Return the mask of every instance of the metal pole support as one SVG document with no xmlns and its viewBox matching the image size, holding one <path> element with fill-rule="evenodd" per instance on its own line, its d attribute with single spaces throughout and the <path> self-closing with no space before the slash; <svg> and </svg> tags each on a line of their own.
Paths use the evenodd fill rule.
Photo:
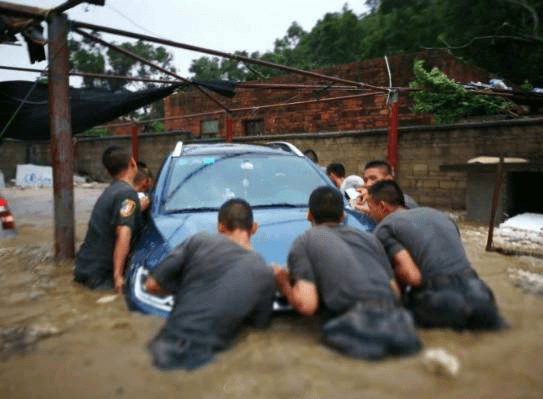
<svg viewBox="0 0 543 399">
<path fill-rule="evenodd" d="M 69 50 L 67 40 L 68 25 L 66 16 L 52 14 L 48 23 L 48 48 L 49 70 L 48 82 L 49 92 L 49 121 L 51 140 L 51 153 L 53 169 L 54 210 L 55 232 L 55 259 L 58 261 L 73 258 L 75 254 L 75 246 L 73 177 L 74 169 L 71 127 L 71 114 L 69 98 Z"/>
<path fill-rule="evenodd" d="M 388 117 L 388 134 L 387 155 L 387 159 L 393 169 L 394 173 L 398 174 L 398 103 L 397 101 L 392 104 L 389 110 Z"/>
<path fill-rule="evenodd" d="M 226 117 L 226 136 L 225 141 L 228 142 L 232 142 L 233 136 L 233 130 L 232 121 L 232 117 L 230 113 L 227 112 L 225 113 Z"/>
<path fill-rule="evenodd" d="M 493 238 L 494 226 L 496 217 L 496 213 L 498 205 L 498 202 L 500 198 L 500 194 L 501 186 L 503 178 L 504 160 L 504 155 L 501 153 L 497 167 L 494 190 L 493 194 L 491 211 L 490 215 L 489 224 L 489 228 L 487 237 L 487 241 L 485 249 L 487 251 L 493 251 Z"/>
<path fill-rule="evenodd" d="M 132 126 L 131 129 L 131 134 L 132 154 L 133 158 L 137 161 L 139 161 L 139 140 L 138 133 L 139 127 L 137 126 Z"/>
</svg>

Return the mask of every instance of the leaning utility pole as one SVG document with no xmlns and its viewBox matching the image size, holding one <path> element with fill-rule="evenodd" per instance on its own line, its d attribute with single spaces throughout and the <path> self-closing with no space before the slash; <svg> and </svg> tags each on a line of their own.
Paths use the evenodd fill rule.
<svg viewBox="0 0 543 399">
<path fill-rule="evenodd" d="M 67 38 L 68 26 L 68 19 L 63 13 L 67 10 L 83 2 L 103 6 L 106 0 L 68 0 L 53 9 L 42 9 L 0 1 L 0 15 L 33 19 L 39 21 L 47 20 L 48 26 L 48 55 L 49 121 L 51 141 L 51 155 L 53 167 L 54 214 L 55 228 L 55 257 L 56 261 L 73 258 L 75 254 L 74 202 L 73 187 L 74 161 L 71 128 L 71 113 L 69 93 L 69 50 Z"/>
</svg>

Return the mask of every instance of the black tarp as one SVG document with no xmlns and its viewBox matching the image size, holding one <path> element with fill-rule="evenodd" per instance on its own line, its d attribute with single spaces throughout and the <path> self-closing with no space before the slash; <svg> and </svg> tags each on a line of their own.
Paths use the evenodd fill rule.
<svg viewBox="0 0 543 399">
<path fill-rule="evenodd" d="M 238 82 L 234 81 L 226 80 L 192 80 L 193 84 L 213 91 L 223 96 L 230 97 L 228 98 L 234 97 L 235 93 L 235 89 L 237 86 Z"/>
<path fill-rule="evenodd" d="M 125 91 L 115 92 L 98 89 L 86 89 L 70 88 L 70 94 L 72 134 L 78 133 L 107 122 L 170 95 L 177 88 L 187 84 L 177 83 L 168 86 L 143 90 L 136 92 Z M 24 100 L 35 82 L 19 81 L 0 82 L 0 134 L 23 100 L 24 104 L 13 119 L 8 128 L 0 138 L 13 138 L 30 141 L 39 140 L 48 140 L 50 136 L 48 121 L 48 85 L 43 83 L 37 83 L 26 100 Z"/>
</svg>

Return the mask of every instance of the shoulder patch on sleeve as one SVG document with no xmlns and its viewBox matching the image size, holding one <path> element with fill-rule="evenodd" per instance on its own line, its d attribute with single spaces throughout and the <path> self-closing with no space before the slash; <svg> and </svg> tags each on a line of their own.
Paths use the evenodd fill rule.
<svg viewBox="0 0 543 399">
<path fill-rule="evenodd" d="M 136 207 L 136 203 L 134 200 L 130 199 L 126 199 L 122 202 L 120 212 L 120 216 L 124 218 L 127 218 L 133 215 L 135 211 Z"/>
</svg>

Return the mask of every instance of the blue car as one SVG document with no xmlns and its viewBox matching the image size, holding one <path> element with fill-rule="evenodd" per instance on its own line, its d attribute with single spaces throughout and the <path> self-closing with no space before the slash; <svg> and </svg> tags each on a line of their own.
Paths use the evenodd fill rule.
<svg viewBox="0 0 543 399">
<path fill-rule="evenodd" d="M 214 144 L 184 144 L 180 141 L 164 162 L 157 178 L 147 223 L 131 254 L 126 271 L 125 294 L 129 308 L 149 314 L 167 316 L 173 307 L 173 296 L 161 297 L 144 292 L 144 283 L 149 272 L 158 266 L 163 259 L 185 239 L 200 231 L 216 232 L 218 208 L 227 200 L 235 197 L 245 199 L 252 206 L 255 222 L 259 224 L 259 229 L 252 239 L 253 248 L 260 253 L 269 264 L 286 265 L 288 251 L 294 239 L 310 227 L 307 217 L 309 195 L 317 186 L 333 185 L 319 167 L 307 158 L 293 145 L 283 142 L 270 143 L 266 145 L 253 145 L 222 143 Z M 375 224 L 367 217 L 347 207 L 345 223 L 365 231 L 371 231 Z M 286 305 L 279 296 L 275 305 L 276 309 L 284 309 Z"/>
</svg>

